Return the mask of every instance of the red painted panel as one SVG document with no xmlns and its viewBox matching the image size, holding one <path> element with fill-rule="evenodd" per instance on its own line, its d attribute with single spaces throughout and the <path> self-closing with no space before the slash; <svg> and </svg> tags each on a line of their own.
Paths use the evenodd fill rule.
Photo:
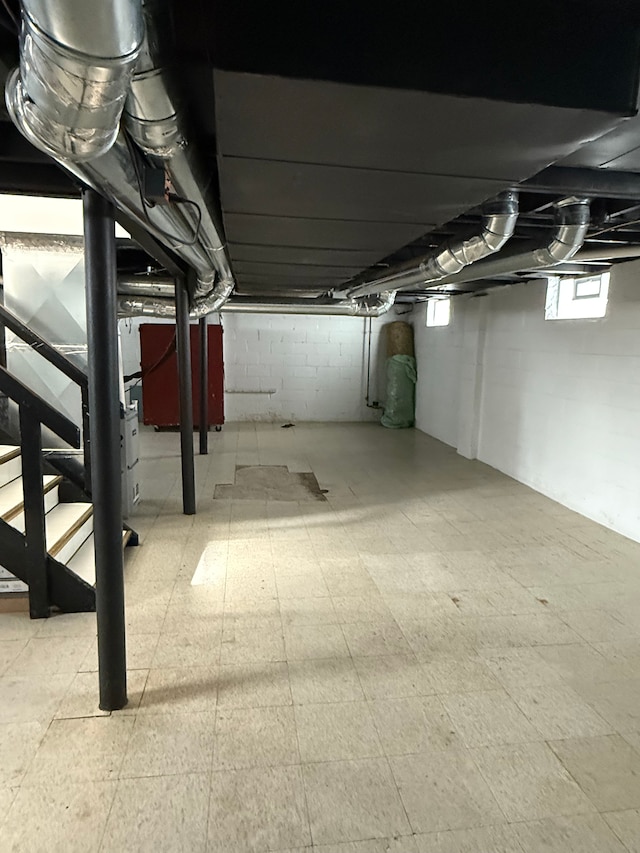
<svg viewBox="0 0 640 853">
<path fill-rule="evenodd" d="M 167 324 L 142 324 L 140 328 L 143 414 L 145 424 L 164 427 L 179 425 L 179 407 L 177 365 L 175 346 L 175 326 Z M 224 371 L 222 337 L 223 331 L 221 325 L 208 325 L 208 354 L 209 426 L 224 424 Z M 199 426 L 199 326 L 191 324 L 190 328 L 191 348 L 194 426 Z"/>
</svg>

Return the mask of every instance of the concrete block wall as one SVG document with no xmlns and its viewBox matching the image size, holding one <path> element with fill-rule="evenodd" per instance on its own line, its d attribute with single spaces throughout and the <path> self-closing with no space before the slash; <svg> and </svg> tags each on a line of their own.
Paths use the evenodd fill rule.
<svg viewBox="0 0 640 853">
<path fill-rule="evenodd" d="M 482 299 L 460 299 L 454 303 L 452 321 L 447 328 L 424 328 L 424 315 L 415 319 L 418 354 L 417 427 L 457 448 L 462 455 L 479 459 L 598 522 L 640 541 L 640 287 L 640 262 L 615 266 L 611 279 L 607 316 L 599 320 L 544 320 L 546 282 L 542 281 L 494 291 Z"/>
<path fill-rule="evenodd" d="M 365 404 L 368 338 L 366 321 L 362 318 L 317 316 L 229 314 L 223 317 L 225 357 L 225 404 L 227 420 L 277 421 L 285 419 L 295 421 L 365 421 L 378 419 L 381 413 L 367 408 Z M 371 361 L 371 387 L 378 395 L 380 358 L 379 351 L 380 331 L 385 321 L 381 318 L 372 322 Z"/>
<path fill-rule="evenodd" d="M 376 421 L 383 411 L 367 408 L 365 400 L 367 379 L 368 323 L 364 318 L 257 314 L 229 314 L 223 316 L 225 376 L 225 418 L 229 421 L 247 420 L 260 421 Z M 383 324 L 397 318 L 391 316 L 372 320 L 370 388 L 373 400 L 382 401 L 384 382 L 384 344 L 380 344 Z M 124 321 L 120 323 L 124 370 L 127 375 L 139 370 L 140 354 L 139 327 L 143 322 L 157 322 L 145 318 Z M 217 322 L 217 318 L 211 317 L 209 322 Z"/>
</svg>

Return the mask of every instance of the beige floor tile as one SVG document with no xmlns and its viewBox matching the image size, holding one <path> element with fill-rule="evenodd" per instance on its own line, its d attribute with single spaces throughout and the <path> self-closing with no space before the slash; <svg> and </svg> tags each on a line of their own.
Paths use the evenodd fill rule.
<svg viewBox="0 0 640 853">
<path fill-rule="evenodd" d="M 385 753 L 389 756 L 440 750 L 459 745 L 460 740 L 448 715 L 440 699 L 435 696 L 419 696 L 399 699 L 375 700 L 370 703 L 377 730 Z"/>
<path fill-rule="evenodd" d="M 416 836 L 416 842 L 418 853 L 522 853 L 517 845 L 512 828 L 506 825 L 497 825 L 488 827 L 445 831 Z"/>
<path fill-rule="evenodd" d="M 579 610 L 577 611 L 565 611 L 561 613 L 562 620 L 574 630 L 584 640 L 588 642 L 611 642 L 628 639 L 638 635 L 638 628 L 631 628 L 620 621 L 608 612 L 601 610 Z"/>
<path fill-rule="evenodd" d="M 451 748 L 447 750 L 390 758 L 390 764 L 413 830 L 418 833 L 423 833 L 486 826 L 502 822 L 504 818 L 489 788 L 477 769 L 468 751 L 463 749 Z"/>
<path fill-rule="evenodd" d="M 43 638 L 35 637 L 31 638 L 6 671 L 7 676 L 38 677 L 46 675 L 72 672 L 77 673 L 92 641 L 90 637 L 62 637 L 52 636 Z"/>
<path fill-rule="evenodd" d="M 156 669 L 215 666 L 219 662 L 222 631 L 221 627 L 213 633 L 193 633 L 189 632 L 177 634 L 169 633 L 162 633 L 157 644 L 152 662 L 151 668 Z"/>
<path fill-rule="evenodd" d="M 289 661 L 288 666 L 292 698 L 295 704 L 357 701 L 365 697 L 353 662 L 350 657 L 337 658 Z"/>
<path fill-rule="evenodd" d="M 610 811 L 636 808 L 640 808 L 640 755 L 619 734 L 601 737 L 558 740 L 550 742 L 551 747 L 560 760 L 590 799 L 600 811 Z"/>
<path fill-rule="evenodd" d="M 383 838 L 326 845 L 314 845 L 313 850 L 319 853 L 416 853 L 417 849 L 414 835 L 401 837 Z M 304 849 L 299 851 L 283 851 L 283 853 L 305 853 Z"/>
<path fill-rule="evenodd" d="M 135 724 L 124 759 L 121 770 L 121 778 L 171 775 L 180 775 L 192 773 L 207 773 L 211 770 L 215 732 L 215 714 L 190 714 L 140 715 L 135 719 Z"/>
<path fill-rule="evenodd" d="M 293 709 L 289 707 L 264 707 L 260 708 L 236 708 L 220 709 L 216 717 L 214 757 L 213 766 L 215 770 L 241 769 L 248 767 L 287 765 L 298 764 L 300 760 Z"/>
<path fill-rule="evenodd" d="M 605 675 L 604 680 L 612 680 L 606 677 L 607 663 L 606 658 L 592 646 L 585 643 L 579 644 L 537 646 L 536 651 L 561 677 L 570 681 L 601 681 Z"/>
<path fill-rule="evenodd" d="M 363 622 L 381 623 L 393 621 L 393 615 L 381 595 L 351 595 L 349 596 L 333 596 L 333 602 L 339 622 L 343 624 Z"/>
<path fill-rule="evenodd" d="M 175 851 L 179 853 L 201 853 L 206 849 L 207 837 L 207 821 L 210 791 L 210 776 L 206 774 L 177 776 L 125 779 L 119 781 L 105 831 L 100 853 L 121 853 L 126 850 L 142 853 L 155 853 L 159 851 Z"/>
<path fill-rule="evenodd" d="M 394 622 L 370 623 L 364 622 L 344 624 L 342 628 L 350 653 L 355 657 L 411 654 L 411 649 L 398 625 Z"/>
<path fill-rule="evenodd" d="M 285 654 L 282 627 L 275 627 L 272 621 L 265 626 L 261 624 L 253 627 L 238 627 L 232 624 L 228 626 L 225 619 L 220 661 L 222 665 L 240 664 L 263 661 L 285 661 Z"/>
<path fill-rule="evenodd" d="M 513 687 L 528 687 L 556 683 L 561 681 L 561 674 L 545 660 L 541 653 L 541 647 L 523 647 L 521 648 L 491 649 L 480 649 L 480 656 L 501 684 L 508 690 Z M 569 648 L 565 646 L 556 646 L 555 648 Z"/>
<path fill-rule="evenodd" d="M 309 598 L 280 598 L 280 611 L 284 628 L 291 626 L 315 626 L 338 623 L 338 621 L 331 598 L 327 597 L 313 597 Z"/>
<path fill-rule="evenodd" d="M 151 715 L 181 713 L 207 713 L 214 712 L 216 707 L 219 672 L 218 667 L 183 667 L 185 668 L 155 669 L 149 671 L 139 709 L 140 714 Z"/>
<path fill-rule="evenodd" d="M 67 692 L 55 713 L 55 718 L 60 719 L 105 716 L 110 713 L 99 709 L 99 680 L 97 672 L 79 672 L 72 681 Z M 148 674 L 148 670 L 133 670 L 127 672 L 127 705 L 118 713 L 129 714 L 137 713 L 146 683 Z"/>
<path fill-rule="evenodd" d="M 95 613 L 74 613 L 70 614 L 56 613 L 47 618 L 39 621 L 39 628 L 36 635 L 38 638 L 53 637 L 60 638 L 83 637 L 95 637 L 97 628 Z"/>
<path fill-rule="evenodd" d="M 303 769 L 307 801 L 314 845 L 333 844 L 341 842 L 410 834 L 410 828 L 394 781 L 385 759 L 365 759 L 354 761 L 340 761 L 305 765 Z"/>
<path fill-rule="evenodd" d="M 471 692 L 499 689 L 501 685 L 484 660 L 475 656 L 447 657 L 440 656 L 426 661 L 423 666 L 423 671 L 434 692 L 440 694 Z"/>
<path fill-rule="evenodd" d="M 600 717 L 568 684 L 542 685 L 528 688 L 524 687 L 511 688 L 509 692 L 513 700 L 545 739 L 554 739 L 603 735 L 613 733 L 613 727 Z"/>
<path fill-rule="evenodd" d="M 266 850 L 283 850 L 287 848 L 306 847 L 311 843 L 302 776 L 300 767 L 253 768 L 248 770 L 215 772 L 212 777 L 208 830 L 208 853 L 262 853 Z"/>
<path fill-rule="evenodd" d="M 42 787 L 24 787 L 19 789 L 2 828 L 2 853 L 46 853 L 59 850 L 68 853 L 97 853 L 116 789 L 116 781 L 94 782 L 85 781 L 81 784 L 63 784 L 53 785 L 47 782 Z"/>
<path fill-rule="evenodd" d="M 474 760 L 490 787 L 508 821 L 531 820 L 554 816 L 589 813 L 595 811 L 594 807 L 549 747 L 542 742 L 515 745 L 483 748 L 473 751 Z"/>
<path fill-rule="evenodd" d="M 407 655 L 394 655 L 390 656 L 354 658 L 354 663 L 360 679 L 361 685 L 368 699 L 385 699 L 434 694 L 432 682 L 415 656 Z"/>
<path fill-rule="evenodd" d="M 640 679 L 629 679 L 622 681 L 616 681 L 599 683 L 575 682 L 573 686 L 578 693 L 593 707 L 595 711 L 619 732 L 631 732 L 640 729 Z"/>
<path fill-rule="evenodd" d="M 344 637 L 341 626 L 337 625 L 324 625 L 320 626 L 291 626 L 286 628 L 284 633 L 287 658 L 289 660 L 334 658 L 349 657 L 349 652 Z"/>
<path fill-rule="evenodd" d="M 240 665 L 220 667 L 218 677 L 218 704 L 219 708 L 234 707 L 259 707 L 292 705 L 288 665 L 284 662 L 260 662 Z"/>
<path fill-rule="evenodd" d="M 118 716 L 60 720 L 53 720 L 28 769 L 22 784 L 26 786 L 57 785 L 67 782 L 98 781 L 117 779 L 135 722 L 132 717 Z"/>
<path fill-rule="evenodd" d="M 33 758 L 46 732 L 47 726 L 37 722 L 26 722 L 24 723 L 9 723 L 0 725 L 0 789 L 8 788 L 20 785 L 29 765 Z"/>
<path fill-rule="evenodd" d="M 419 594 L 395 595 L 384 595 L 383 599 L 396 620 L 418 620 L 430 618 L 435 615 L 450 616 L 459 616 L 459 611 L 452 599 L 446 593 L 428 592 Z"/>
<path fill-rule="evenodd" d="M 623 737 L 627 743 L 628 743 L 635 749 L 640 753 L 640 731 L 636 732 L 623 733 Z"/>
<path fill-rule="evenodd" d="M 640 853 L 640 809 L 609 812 L 603 815 L 604 819 L 624 845 L 629 853 Z"/>
<path fill-rule="evenodd" d="M 598 814 L 548 818 L 543 820 L 513 824 L 511 828 L 524 853 L 625 853 L 625 849 Z"/>
<path fill-rule="evenodd" d="M 0 830 L 8 814 L 10 808 L 18 792 L 18 787 L 12 788 L 4 788 L 0 787 Z"/>
<path fill-rule="evenodd" d="M 5 674 L 9 667 L 24 648 L 28 640 L 26 637 L 21 639 L 0 640 L 0 677 Z"/>
<path fill-rule="evenodd" d="M 14 677 L 6 676 L 0 677 L 0 695 L 3 699 L 0 703 L 0 723 L 38 721 L 48 722 L 54 715 L 74 678 L 74 673 L 64 673 L 56 675 L 51 675 L 45 678 L 39 677 Z"/>
<path fill-rule="evenodd" d="M 329 597 L 329 590 L 322 574 L 314 572 L 315 573 L 288 574 L 284 575 L 280 573 L 277 577 L 277 594 L 281 599 L 294 598 Z"/>
<path fill-rule="evenodd" d="M 441 697 L 444 707 L 448 714 L 455 730 L 460 736 L 467 747 L 471 748 L 501 744 L 521 743 L 539 740 L 542 738 L 522 712 L 504 690 L 487 691 L 445 695 Z"/>
<path fill-rule="evenodd" d="M 27 640 L 31 637 L 36 636 L 41 627 L 38 620 L 30 620 L 28 613 L 21 612 L 0 613 L 0 641 L 15 640 Z"/>
<path fill-rule="evenodd" d="M 300 705 L 295 706 L 295 716 L 302 763 L 368 758 L 381 756 L 383 752 L 367 702 L 356 702 L 312 704 Z"/>
</svg>

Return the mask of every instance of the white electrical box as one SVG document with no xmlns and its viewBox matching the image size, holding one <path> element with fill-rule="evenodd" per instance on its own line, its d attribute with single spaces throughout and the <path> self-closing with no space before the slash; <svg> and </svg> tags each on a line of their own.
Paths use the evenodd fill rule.
<svg viewBox="0 0 640 853">
<path fill-rule="evenodd" d="M 121 462 L 122 484 L 122 510 L 124 518 L 131 517 L 140 498 L 138 471 L 139 451 L 139 427 L 137 402 L 124 407 L 124 414 L 121 420 Z"/>
</svg>

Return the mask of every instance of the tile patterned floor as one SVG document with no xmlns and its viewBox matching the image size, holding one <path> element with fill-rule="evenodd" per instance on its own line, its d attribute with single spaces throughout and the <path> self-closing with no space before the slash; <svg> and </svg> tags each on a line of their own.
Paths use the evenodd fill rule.
<svg viewBox="0 0 640 853">
<path fill-rule="evenodd" d="M 211 435 L 211 454 L 197 459 L 198 516 L 181 515 L 177 435 L 143 432 L 143 503 L 135 520 L 143 545 L 128 552 L 126 571 L 130 703 L 124 711 L 108 715 L 97 711 L 95 620 L 92 615 L 60 616 L 36 623 L 18 613 L 0 615 L 0 851 L 149 851 L 385 853 L 640 853 L 640 547 L 416 431 L 386 431 L 374 425 L 303 425 L 290 429 L 247 423 Z M 235 465 L 286 465 L 294 472 L 314 471 L 327 501 L 213 500 L 215 484 L 233 482 Z"/>
</svg>

